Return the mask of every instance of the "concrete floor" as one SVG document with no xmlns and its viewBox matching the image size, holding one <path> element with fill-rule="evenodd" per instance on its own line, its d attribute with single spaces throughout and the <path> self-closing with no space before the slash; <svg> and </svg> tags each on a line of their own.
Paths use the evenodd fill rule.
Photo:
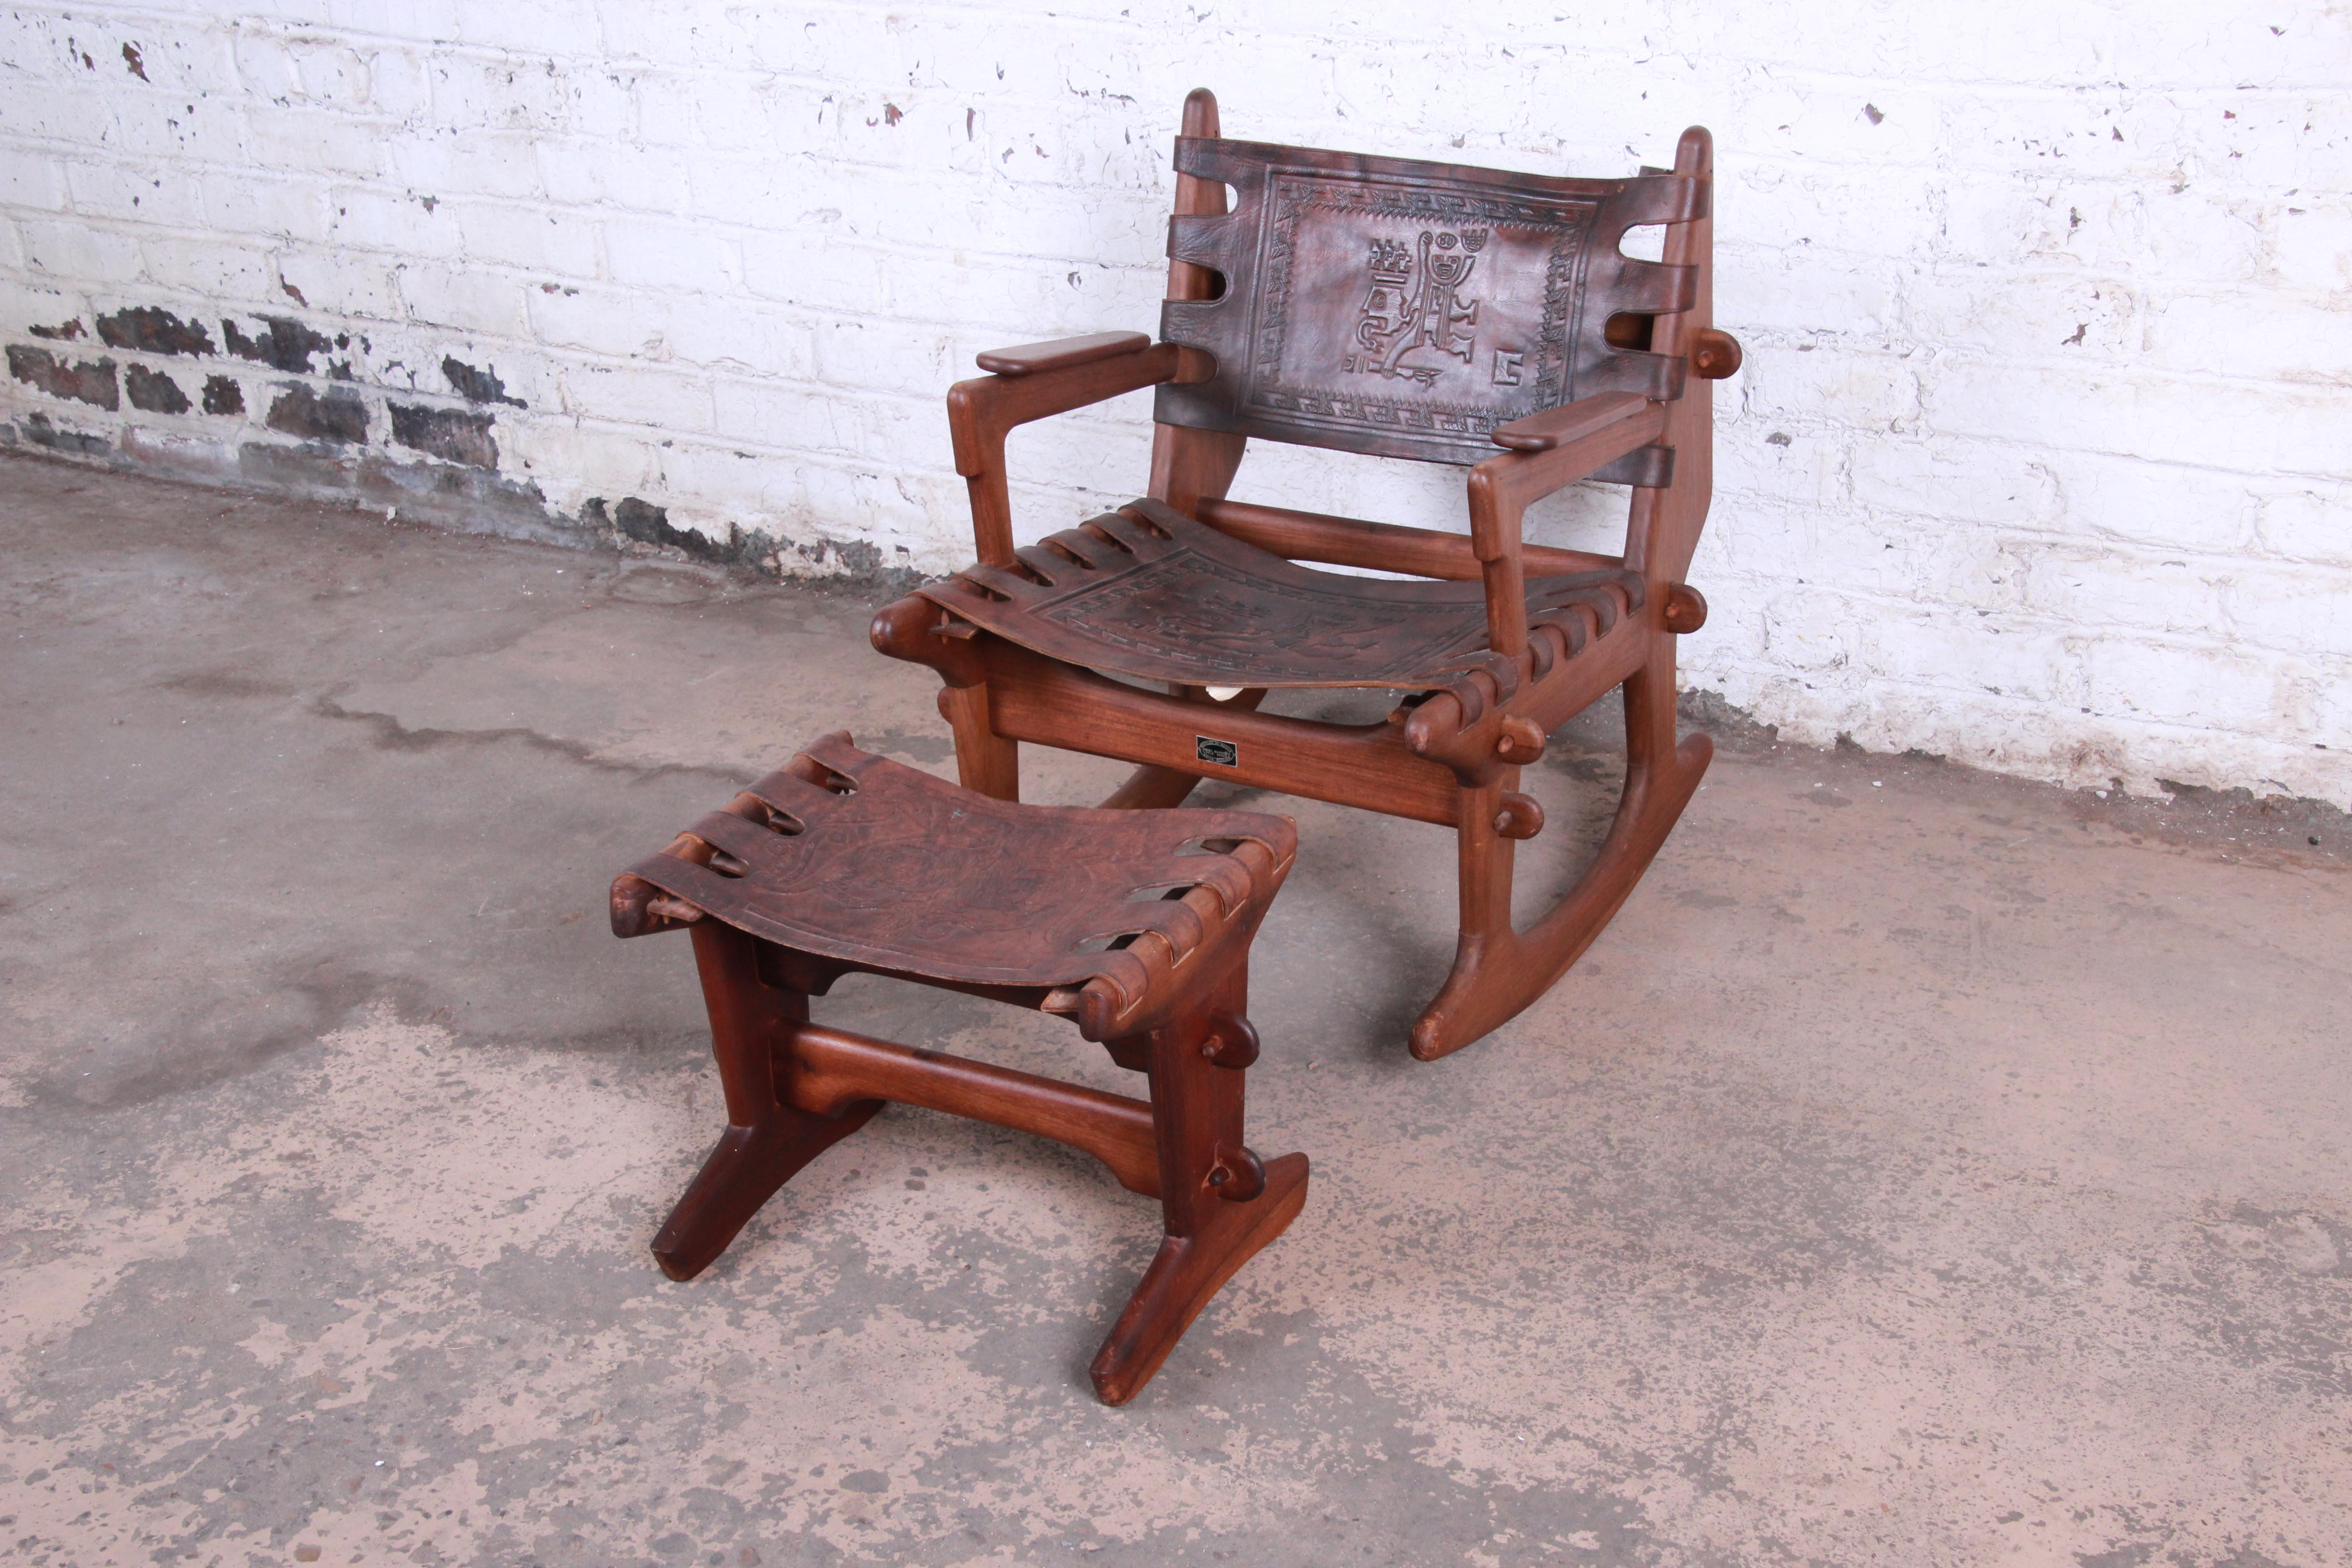
<svg viewBox="0 0 2352 1568">
<path fill-rule="evenodd" d="M 1516 1025 L 1440 1065 L 1408 1060 L 1402 1033 L 1449 957 L 1451 850 L 1442 832 L 1297 803 L 1304 851 L 1258 947 L 1253 1142 L 1316 1162 L 1305 1214 L 1217 1300 L 1135 1406 L 1098 1407 L 1082 1370 L 1155 1240 L 1155 1210 L 1056 1146 L 901 1109 L 813 1165 L 703 1279 L 666 1283 L 646 1246 L 719 1121 L 685 944 L 612 940 L 602 912 L 609 876 L 824 729 L 935 770 L 952 766 L 928 673 L 871 654 L 856 598 L 739 584 L 702 570 L 389 527 L 367 518 L 0 459 L 0 1554 L 26 1563 L 1037 1563 L 2308 1565 L 2352 1561 L 2352 882 L 2340 847 L 2245 812 L 2182 820 L 1916 761 L 1728 747 L 1654 871 L 1582 965 Z M 1117 1088 L 1125 1077 L 1058 1021 L 865 979 L 819 1006 L 822 1018 Z M 1534 859 L 1557 877 L 1607 800 L 1603 734 L 1560 744 L 1537 780 L 1554 817 Z M 1092 799 L 1115 768 L 1032 754 L 1032 798 Z"/>
</svg>

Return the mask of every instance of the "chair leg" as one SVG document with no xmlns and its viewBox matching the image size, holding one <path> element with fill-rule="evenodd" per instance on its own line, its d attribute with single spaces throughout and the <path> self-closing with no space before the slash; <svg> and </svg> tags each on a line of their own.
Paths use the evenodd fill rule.
<svg viewBox="0 0 2352 1568">
<path fill-rule="evenodd" d="M 1510 918 L 1513 845 L 1493 830 L 1499 793 L 1517 781 L 1508 777 L 1486 789 L 1465 792 L 1458 838 L 1463 925 L 1454 965 L 1445 984 L 1412 1029 L 1410 1050 L 1417 1059 L 1434 1060 L 1475 1041 L 1523 1011 L 1557 982 L 1600 934 L 1639 881 L 1696 790 L 1713 755 L 1710 737 L 1696 733 L 1676 744 L 1674 640 L 1662 637 L 1648 663 L 1623 683 L 1628 762 L 1620 804 L 1609 834 L 1582 876 L 1562 900 L 1524 932 L 1513 930 Z"/>
<path fill-rule="evenodd" d="M 833 1117 L 812 1115 L 780 1101 L 773 1057 L 792 1024 L 807 1020 L 807 999 L 803 994 L 769 985 L 757 973 L 757 941 L 707 917 L 690 931 L 712 1028 L 714 1051 L 726 1099 L 729 1126 L 656 1237 L 652 1248 L 663 1272 L 675 1280 L 692 1279 L 716 1259 L 770 1196 L 826 1148 L 862 1127 L 882 1106 L 878 1100 L 853 1103 Z"/>
<path fill-rule="evenodd" d="M 960 783 L 966 788 L 1003 801 L 1018 801 L 1018 743 L 995 732 L 990 717 L 988 687 L 984 682 L 965 687 L 945 686 L 940 695 L 940 709 L 950 723 L 956 749 Z"/>
<path fill-rule="evenodd" d="M 1130 1401 L 1160 1369 L 1196 1315 L 1244 1263 L 1286 1229 L 1306 1201 L 1310 1163 L 1302 1152 L 1261 1163 L 1242 1142 L 1244 1070 L 1255 1041 L 1242 1021 L 1246 999 L 1246 972 L 1237 969 L 1212 1004 L 1151 1034 L 1147 1044 L 1165 1228 L 1162 1245 L 1089 1368 L 1099 1397 L 1114 1406 Z"/>
</svg>

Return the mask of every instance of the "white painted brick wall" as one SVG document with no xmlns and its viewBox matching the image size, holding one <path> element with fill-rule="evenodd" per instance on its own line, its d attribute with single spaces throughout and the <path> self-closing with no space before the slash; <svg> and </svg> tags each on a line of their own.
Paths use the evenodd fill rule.
<svg viewBox="0 0 2352 1568">
<path fill-rule="evenodd" d="M 2352 802 L 2352 39 L 2341 7 L 2272 4 L 1654 0 L 1562 11 L 1499 0 L 1333 5 L 1081 0 L 1055 11 L 910 0 L 895 6 L 260 0 L 239 5 L 16 5 L 0 20 L 0 340 L 62 360 L 169 374 L 196 407 L 183 415 L 93 406 L 6 380 L 0 405 L 18 439 L 222 483 L 347 485 L 385 504 L 498 509 L 506 527 L 641 497 L 684 529 L 784 540 L 784 569 L 958 565 L 969 542 L 940 395 L 986 346 L 1157 321 L 1173 118 L 1186 88 L 1214 86 L 1234 134 L 1575 174 L 1665 161 L 1685 122 L 1711 125 L 1720 149 L 1718 317 L 1748 344 L 1748 369 L 1724 387 L 1714 522 L 1694 573 L 1716 619 L 1685 645 L 1689 678 L 1803 740 L 1927 750 L 2032 776 L 2151 792 L 2163 780 Z M 1139 489 L 1149 438 L 1142 395 L 1015 437 L 1023 529 L 1033 537 Z M 1459 472 L 1262 447 L 1244 468 L 1242 494 L 1395 521 L 1460 526 Z M 499 470 L 441 490 L 428 458 L 391 444 L 390 403 L 490 416 Z M 293 385 L 357 395 L 369 416 L 364 447 L 309 447 L 263 423 Z M 203 325 L 215 352 L 190 357 L 95 342 L 98 319 L 144 305 Z M 224 354 L 224 317 L 256 336 L 271 315 L 340 343 L 298 374 Z M 1623 496 L 1596 488 L 1540 514 L 1538 539 L 1606 540 Z M 496 373 L 512 403 L 466 404 L 443 361 Z M 203 412 L 207 377 L 235 384 L 243 415 Z"/>
</svg>

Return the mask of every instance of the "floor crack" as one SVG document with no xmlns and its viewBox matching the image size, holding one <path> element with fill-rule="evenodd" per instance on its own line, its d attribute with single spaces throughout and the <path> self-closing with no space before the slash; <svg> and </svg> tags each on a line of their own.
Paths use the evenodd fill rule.
<svg viewBox="0 0 2352 1568">
<path fill-rule="evenodd" d="M 514 726 L 480 730 L 458 730 L 407 725 L 390 713 L 344 708 L 331 697 L 321 697 L 311 705 L 311 713 L 320 718 L 358 722 L 372 728 L 378 748 L 397 751 L 425 751 L 448 745 L 486 745 L 511 740 L 595 770 L 649 780 L 677 773 L 703 776 L 734 784 L 746 776 L 742 768 L 670 763 L 640 765 L 602 756 L 586 743 L 547 736 L 526 727 Z"/>
</svg>

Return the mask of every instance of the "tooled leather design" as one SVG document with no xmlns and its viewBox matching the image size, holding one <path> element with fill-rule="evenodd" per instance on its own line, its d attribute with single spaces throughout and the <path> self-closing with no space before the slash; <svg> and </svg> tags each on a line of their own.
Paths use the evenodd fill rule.
<svg viewBox="0 0 2352 1568">
<path fill-rule="evenodd" d="M 1193 950 L 1261 917 L 1295 857 L 1296 829 L 1286 817 L 1230 811 L 1136 811 L 1045 807 L 997 801 L 857 749 L 841 733 L 807 747 L 803 770 L 848 787 L 842 794 L 786 769 L 766 775 L 746 791 L 772 812 L 776 827 L 729 812 L 711 813 L 688 830 L 719 851 L 718 870 L 665 853 L 642 859 L 626 871 L 725 923 L 792 949 L 854 964 L 965 984 L 1053 987 L 1108 978 L 1135 1009 Z M 1166 950 L 1081 950 L 1090 942 L 1148 931 L 1165 939 Z M 1201 885 L 1214 890 L 1221 911 L 1208 919 L 1166 892 Z M 1202 840 L 1264 845 L 1258 871 L 1238 854 L 1197 850 Z"/>
<path fill-rule="evenodd" d="M 1444 685 L 1486 648 L 1486 597 L 1480 583 L 1384 580 L 1310 571 L 1146 498 L 1018 552 L 1021 569 L 977 566 L 919 591 L 961 617 L 1053 659 L 1139 679 L 1196 685 L 1416 688 Z M 1526 598 L 1530 624 L 1557 626 L 1569 656 L 1644 602 L 1642 579 L 1628 571 L 1529 578 Z M 1547 639 L 1541 655 L 1547 669 L 1554 655 Z"/>
<path fill-rule="evenodd" d="M 1697 216 L 1706 205 L 1704 179 L 1667 174 L 1613 180 L 1576 180 L 1244 142 L 1179 138 L 1178 171 L 1232 185 L 1236 202 L 1230 215 L 1181 216 L 1171 222 L 1170 255 L 1222 274 L 1226 286 L 1217 299 L 1166 302 L 1161 337 L 1209 354 L 1216 368 L 1208 382 L 1163 385 L 1156 395 L 1159 421 L 1348 450 L 1468 464 L 1493 455 L 1490 435 L 1500 424 L 1604 391 L 1631 391 L 1658 400 L 1680 395 L 1685 373 L 1680 359 L 1614 347 L 1605 339 L 1609 316 L 1687 309 L 1696 281 L 1692 269 L 1624 257 L 1619 244 L 1629 226 Z"/>
</svg>

